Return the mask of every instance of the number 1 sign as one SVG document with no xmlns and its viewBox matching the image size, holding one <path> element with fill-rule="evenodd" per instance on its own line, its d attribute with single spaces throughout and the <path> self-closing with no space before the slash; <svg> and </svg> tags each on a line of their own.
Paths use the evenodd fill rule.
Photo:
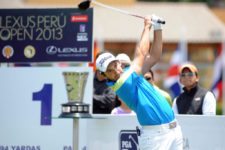
<svg viewBox="0 0 225 150">
<path fill-rule="evenodd" d="M 20 147 L 27 146 L 40 148 L 42 150 L 49 150 L 51 149 L 62 150 L 66 147 L 71 147 L 73 134 L 73 119 L 62 119 L 58 118 L 61 112 L 61 104 L 67 102 L 67 95 L 64 81 L 63 72 L 74 71 L 81 71 L 90 72 L 87 81 L 87 85 L 84 92 L 84 103 L 92 104 L 93 73 L 91 68 L 83 67 L 54 68 L 46 67 L 42 68 L 20 67 L 15 68 L 0 68 L 0 120 L 1 124 L 0 133 L 0 147 L 9 147 L 13 145 Z M 55 140 L 52 140 L 53 136 Z"/>
</svg>

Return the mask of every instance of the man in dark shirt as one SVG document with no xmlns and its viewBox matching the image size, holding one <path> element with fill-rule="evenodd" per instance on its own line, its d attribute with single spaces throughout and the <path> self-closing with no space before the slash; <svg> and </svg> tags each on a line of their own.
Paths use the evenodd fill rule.
<svg viewBox="0 0 225 150">
<path fill-rule="evenodd" d="M 188 63 L 189 64 L 185 64 L 180 67 L 180 81 L 183 86 L 184 86 L 183 90 L 184 90 L 178 97 L 174 99 L 173 105 L 173 109 L 175 113 L 181 114 L 185 114 L 214 115 L 216 114 L 216 100 L 212 92 L 203 88 L 198 84 L 199 80 L 199 77 L 198 70 L 194 64 Z"/>
<path fill-rule="evenodd" d="M 106 80 L 105 76 L 104 76 L 97 70 L 96 69 L 94 80 L 93 98 L 93 113 L 96 114 L 110 114 L 113 108 L 115 107 L 116 103 L 116 95 L 106 84 L 107 81 Z"/>
</svg>

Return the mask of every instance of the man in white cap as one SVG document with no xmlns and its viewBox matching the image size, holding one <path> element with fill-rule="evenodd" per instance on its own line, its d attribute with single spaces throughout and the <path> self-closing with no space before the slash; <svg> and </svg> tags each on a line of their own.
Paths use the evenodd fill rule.
<svg viewBox="0 0 225 150">
<path fill-rule="evenodd" d="M 122 68 L 126 68 L 126 67 L 130 66 L 131 62 L 130 58 L 127 54 L 123 53 L 121 53 L 117 55 L 116 58 L 116 59 L 120 61 L 121 63 Z"/>
<path fill-rule="evenodd" d="M 168 103 L 162 95 L 150 84 L 146 81 L 142 74 L 142 69 L 146 56 L 149 52 L 150 44 L 150 32 L 151 26 L 153 26 L 154 32 L 154 41 L 162 39 L 162 31 L 161 24 L 157 23 L 158 18 L 156 15 L 151 17 L 146 17 L 145 20 L 144 27 L 140 41 L 135 51 L 134 59 L 130 67 L 123 69 L 120 62 L 110 53 L 104 53 L 99 56 L 96 61 L 96 65 L 97 69 L 101 71 L 105 75 L 108 80 L 108 84 L 125 103 L 131 109 L 136 113 L 138 121 L 142 127 L 141 131 L 138 132 L 139 138 L 139 145 L 141 150 L 183 150 L 183 141 L 181 129 L 175 118 L 173 111 Z M 153 65 L 157 62 L 152 61 L 151 65 Z M 161 52 L 161 49 L 156 49 L 160 52 Z M 155 48 L 151 50 L 155 52 Z M 154 55 L 150 57 L 154 59 Z"/>
</svg>

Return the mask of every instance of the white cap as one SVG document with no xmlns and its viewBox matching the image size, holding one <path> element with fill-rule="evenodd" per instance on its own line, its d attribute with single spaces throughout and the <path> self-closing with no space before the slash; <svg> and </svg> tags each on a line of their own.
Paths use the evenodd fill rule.
<svg viewBox="0 0 225 150">
<path fill-rule="evenodd" d="M 110 53 L 102 53 L 104 54 L 100 54 L 97 59 L 96 62 L 96 67 L 99 71 L 104 72 L 106 72 L 108 65 L 113 61 L 118 60 L 114 57 L 116 56 L 114 56 Z"/>
<path fill-rule="evenodd" d="M 127 54 L 123 53 L 121 53 L 117 55 L 116 58 L 118 60 L 122 62 L 122 63 L 131 64 L 131 62 L 130 58 Z"/>
</svg>

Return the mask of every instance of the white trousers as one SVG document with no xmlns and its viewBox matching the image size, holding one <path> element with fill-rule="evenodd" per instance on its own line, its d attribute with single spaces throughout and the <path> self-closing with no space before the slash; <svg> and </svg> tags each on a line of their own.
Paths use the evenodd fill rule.
<svg viewBox="0 0 225 150">
<path fill-rule="evenodd" d="M 181 128 L 177 122 L 176 123 L 176 127 L 171 127 L 170 124 L 166 124 L 154 126 L 146 126 L 142 127 L 141 131 L 141 135 L 139 137 L 139 146 L 140 150 L 183 150 L 183 138 L 181 130 Z"/>
</svg>

